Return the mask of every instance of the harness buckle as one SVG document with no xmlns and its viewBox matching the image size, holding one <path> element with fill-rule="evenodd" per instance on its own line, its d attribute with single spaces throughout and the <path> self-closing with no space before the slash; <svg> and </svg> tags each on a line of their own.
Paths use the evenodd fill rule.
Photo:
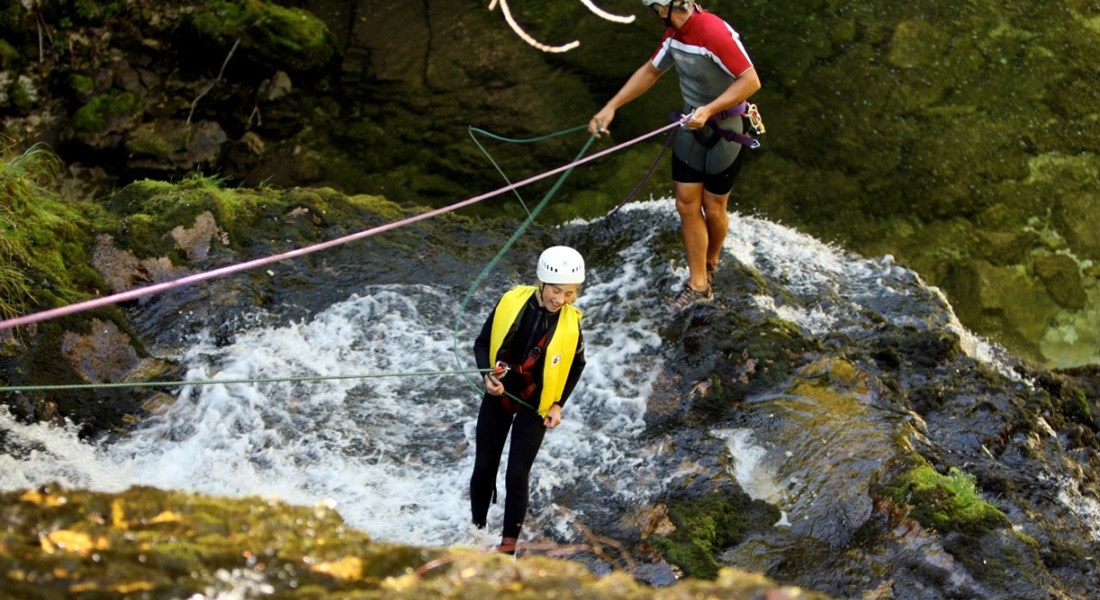
<svg viewBox="0 0 1100 600">
<path fill-rule="evenodd" d="M 499 383 L 502 378 L 511 370 L 511 366 L 502 361 L 498 361 L 489 374 L 492 379 Z"/>
<path fill-rule="evenodd" d="M 758 107 L 752 103 L 747 103 L 743 116 L 747 117 L 749 120 L 750 126 L 754 133 L 754 134 L 759 135 L 765 133 L 766 129 L 763 123 Z"/>
</svg>

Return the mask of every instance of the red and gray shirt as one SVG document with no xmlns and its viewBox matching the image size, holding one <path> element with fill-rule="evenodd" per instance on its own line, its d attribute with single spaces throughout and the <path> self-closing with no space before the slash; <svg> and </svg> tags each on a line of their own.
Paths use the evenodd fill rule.
<svg viewBox="0 0 1100 600">
<path fill-rule="evenodd" d="M 660 46 L 651 58 L 651 65 L 664 72 L 673 66 L 677 69 L 686 112 L 710 102 L 722 94 L 736 78 L 754 66 L 736 31 L 721 18 L 696 5 L 693 12 L 679 29 L 669 28 L 665 33 Z"/>
</svg>

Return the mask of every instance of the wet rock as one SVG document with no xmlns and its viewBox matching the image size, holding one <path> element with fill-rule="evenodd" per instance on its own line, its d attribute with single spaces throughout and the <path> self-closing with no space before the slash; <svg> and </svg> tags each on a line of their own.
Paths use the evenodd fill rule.
<svg viewBox="0 0 1100 600">
<path fill-rule="evenodd" d="M 138 356 L 132 345 L 130 336 L 124 333 L 113 323 L 92 319 L 90 323 L 91 333 L 83 335 L 72 332 L 65 332 L 62 338 L 62 354 L 76 372 L 89 382 L 115 382 L 123 380 L 126 376 L 138 363 Z"/>
<path fill-rule="evenodd" d="M 1099 201 L 1094 193 L 1083 192 L 1061 198 L 1055 205 L 1054 210 L 1055 223 L 1066 238 L 1070 248 L 1080 255 L 1096 261 L 1100 260 L 1100 213 L 1097 209 Z"/>
<path fill-rule="evenodd" d="M 279 70 L 270 78 L 261 83 L 259 90 L 259 97 L 262 102 L 275 102 L 280 100 L 289 95 L 293 90 L 293 85 L 290 77 L 285 71 Z"/>
<path fill-rule="evenodd" d="M 96 237 L 96 245 L 93 251 L 92 264 L 103 276 L 112 291 L 118 292 L 128 290 L 144 284 L 160 282 L 180 277 L 190 272 L 187 268 L 174 266 L 166 257 L 158 257 L 139 259 L 129 250 L 121 250 L 115 247 L 113 236 L 101 234 Z M 208 238 L 205 248 L 209 249 Z"/>
<path fill-rule="evenodd" d="M 237 140 L 228 145 L 225 155 L 226 171 L 229 175 L 239 179 L 244 179 L 249 171 L 259 166 L 265 157 L 267 145 L 263 138 L 254 131 L 247 131 Z"/>
<path fill-rule="evenodd" d="M 211 243 L 216 242 L 224 246 L 229 244 L 227 233 L 218 227 L 213 215 L 210 211 L 205 211 L 196 217 L 194 225 L 189 228 L 185 228 L 181 225 L 172 229 L 169 234 L 176 242 L 180 248 L 184 250 L 188 259 L 193 262 L 203 262 L 209 257 Z"/>
</svg>

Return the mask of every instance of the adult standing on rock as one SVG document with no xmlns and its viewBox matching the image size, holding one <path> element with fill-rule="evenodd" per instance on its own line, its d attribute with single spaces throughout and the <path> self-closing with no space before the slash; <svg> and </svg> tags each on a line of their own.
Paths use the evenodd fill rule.
<svg viewBox="0 0 1100 600">
<path fill-rule="evenodd" d="M 595 136 L 607 132 L 616 110 L 647 92 L 666 71 L 674 66 L 679 77 L 685 115 L 690 115 L 675 134 L 672 168 L 677 210 L 681 218 L 682 237 L 690 276 L 682 290 L 671 302 L 672 308 L 682 308 L 694 302 L 709 300 L 713 294 L 711 285 L 728 228 L 727 202 L 743 160 L 745 121 L 740 106 L 762 86 L 738 33 L 723 19 L 706 11 L 692 0 L 641 0 L 666 24 L 667 29 L 657 50 L 590 121 L 588 129 Z"/>
</svg>

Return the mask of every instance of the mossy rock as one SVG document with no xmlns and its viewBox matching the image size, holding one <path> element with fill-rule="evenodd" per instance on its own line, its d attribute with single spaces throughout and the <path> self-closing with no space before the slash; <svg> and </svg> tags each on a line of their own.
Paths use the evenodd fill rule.
<svg viewBox="0 0 1100 600">
<path fill-rule="evenodd" d="M 889 497 L 899 506 L 908 506 L 910 516 L 925 527 L 946 533 L 956 532 L 971 536 L 980 536 L 994 529 L 1007 527 L 1011 525 L 1004 513 L 983 499 L 975 484 L 975 477 L 951 466 L 946 474 L 942 474 L 920 456 L 913 455 L 902 472 L 880 486 L 880 492 Z"/>
<path fill-rule="evenodd" d="M 376 587 L 383 577 L 403 574 L 442 554 L 439 550 L 425 550 L 374 543 L 366 535 L 347 527 L 336 511 L 322 505 L 306 509 L 255 497 L 228 499 L 136 487 L 117 495 L 53 488 L 3 494 L 3 568 L 9 593 L 25 597 L 40 594 L 43 589 L 59 593 L 123 594 L 139 592 L 161 597 L 198 595 L 228 578 L 267 580 L 283 588 L 313 589 L 332 593 L 357 587 Z"/>
<path fill-rule="evenodd" d="M 335 509 L 322 503 L 309 508 L 258 497 L 222 498 L 136 486 L 114 495 L 50 486 L 39 489 L 0 493 L 0 576 L 5 593 L 13 597 L 123 597 L 176 598 L 238 594 L 284 598 L 389 598 L 395 600 L 433 598 L 544 598 L 565 592 L 576 598 L 761 597 L 780 593 L 792 600 L 826 597 L 790 586 L 779 588 L 764 576 L 731 569 L 716 571 L 716 581 L 686 580 L 663 590 L 653 590 L 621 572 L 598 577 L 579 563 L 534 556 L 515 559 L 468 548 L 423 548 L 378 542 L 346 525 Z"/>
<path fill-rule="evenodd" d="M 721 552 L 745 539 L 748 534 L 769 528 L 782 517 L 779 509 L 762 501 L 752 499 L 740 490 L 715 492 L 696 499 L 673 500 L 667 503 L 668 516 L 675 528 L 670 534 L 654 536 L 654 541 L 667 561 L 678 566 L 688 576 L 709 579 L 717 577 L 721 568 L 717 558 Z"/>
<path fill-rule="evenodd" d="M 228 50 L 238 40 L 244 50 L 275 66 L 301 72 L 321 68 L 335 55 L 335 40 L 325 24 L 310 12 L 301 9 L 255 0 L 240 2 L 209 2 L 201 4 L 188 18 L 189 23 L 200 37 Z"/>
<path fill-rule="evenodd" d="M 75 137 L 86 144 L 95 148 L 109 148 L 120 140 L 118 136 L 140 120 L 144 106 L 142 100 L 136 95 L 130 92 L 116 92 L 95 96 L 74 113 L 72 121 L 72 127 Z"/>
</svg>

